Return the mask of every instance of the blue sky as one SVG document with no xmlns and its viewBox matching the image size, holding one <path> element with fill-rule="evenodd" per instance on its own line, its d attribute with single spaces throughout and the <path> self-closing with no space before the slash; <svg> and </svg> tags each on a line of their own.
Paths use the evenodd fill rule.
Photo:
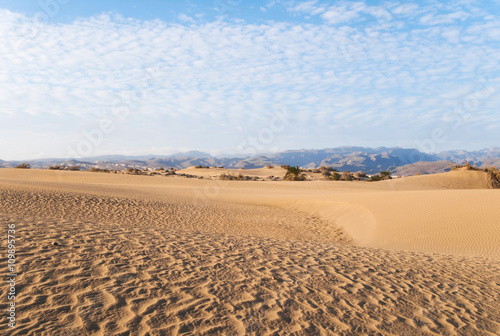
<svg viewBox="0 0 500 336">
<path fill-rule="evenodd" d="M 367 1 L 246 1 L 232 0 L 198 1 L 78 1 L 74 0 L 0 1 L 0 141 L 0 159 L 6 160 L 48 157 L 76 157 L 109 154 L 163 154 L 196 149 L 214 154 L 267 152 L 290 149 L 335 147 L 347 145 L 411 147 L 430 152 L 452 149 L 477 149 L 500 145 L 500 1 Z"/>
</svg>

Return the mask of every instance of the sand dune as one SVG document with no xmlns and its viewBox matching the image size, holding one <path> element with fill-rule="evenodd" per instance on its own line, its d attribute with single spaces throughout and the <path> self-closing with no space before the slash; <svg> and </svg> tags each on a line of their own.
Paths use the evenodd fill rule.
<svg viewBox="0 0 500 336">
<path fill-rule="evenodd" d="M 500 190 L 489 190 L 487 176 L 479 172 L 461 171 L 372 183 L 360 182 L 252 182 L 187 179 L 179 177 L 133 176 L 98 173 L 0 169 L 0 221 L 5 229 L 8 223 L 15 223 L 18 229 L 17 250 L 21 273 L 18 277 L 18 327 L 9 333 L 16 335 L 462 335 L 500 335 L 500 225 Z M 8 286 L 2 283 L 0 295 L 5 298 Z M 1 324 L 0 333 L 6 332 L 7 324 Z M 0 310 L 5 311 L 6 305 L 2 301 Z"/>
<path fill-rule="evenodd" d="M 232 174 L 236 175 L 241 174 L 247 176 L 264 178 L 268 178 L 273 176 L 278 177 L 283 177 L 287 170 L 278 166 L 274 166 L 270 168 L 265 167 L 256 169 L 237 169 L 215 168 L 205 169 L 207 168 L 199 168 L 191 167 L 183 169 L 177 171 L 178 174 L 188 174 L 198 176 L 208 177 L 215 178 L 219 177 L 222 173 L 228 174 Z"/>
</svg>

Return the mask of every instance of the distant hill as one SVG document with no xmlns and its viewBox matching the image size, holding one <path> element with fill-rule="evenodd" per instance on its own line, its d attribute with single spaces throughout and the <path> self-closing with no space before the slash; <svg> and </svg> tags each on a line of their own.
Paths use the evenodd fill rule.
<svg viewBox="0 0 500 336">
<path fill-rule="evenodd" d="M 420 161 L 438 161 L 439 157 L 429 154 L 423 153 L 415 149 L 391 148 L 382 147 L 376 148 L 352 147 L 342 147 L 317 150 L 300 150 L 288 151 L 250 158 L 244 161 L 253 168 L 259 166 L 261 167 L 266 164 L 281 164 L 296 165 L 306 168 L 313 168 L 323 166 L 330 166 L 341 171 L 363 171 L 369 173 L 377 173 L 383 170 L 394 169 L 400 166 Z"/>
<path fill-rule="evenodd" d="M 456 163 L 449 161 L 441 160 L 443 161 L 428 162 L 424 161 L 406 165 L 397 168 L 392 171 L 394 176 L 404 176 L 421 175 L 442 173 L 450 171 L 452 166 Z"/>
<path fill-rule="evenodd" d="M 443 160 L 447 160 L 455 162 L 462 162 L 467 161 L 476 163 L 480 166 L 485 160 L 494 159 L 500 159 L 500 147 L 492 147 L 476 151 L 454 150 L 442 152 L 436 155 Z"/>
<path fill-rule="evenodd" d="M 180 152 L 169 156 L 169 158 L 179 158 L 183 157 L 192 158 L 210 158 L 213 156 L 209 154 L 204 152 L 196 151 L 189 151 L 187 152 Z"/>
<path fill-rule="evenodd" d="M 480 168 L 493 167 L 500 168 L 500 158 L 494 158 L 490 159 L 485 159 L 480 166 L 482 167 Z"/>
<path fill-rule="evenodd" d="M 277 166 L 282 165 L 295 165 L 305 168 L 316 168 L 322 166 L 330 166 L 340 171 L 363 172 L 370 174 L 375 174 L 385 170 L 391 170 L 396 175 L 402 175 L 427 174 L 447 171 L 450 164 L 466 161 L 481 166 L 493 165 L 500 168 L 500 148 L 494 147 L 478 151 L 449 151 L 436 154 L 423 153 L 416 149 L 408 149 L 396 147 L 389 148 L 385 147 L 370 148 L 364 147 L 339 147 L 337 148 L 292 150 L 248 157 L 214 157 L 207 153 L 196 151 L 182 152 L 171 155 L 150 155 L 134 156 L 112 155 L 89 157 L 76 160 L 50 159 L 28 160 L 33 168 L 47 168 L 52 165 L 80 165 L 84 169 L 95 167 L 111 169 L 142 168 L 154 169 L 159 167 L 180 169 L 198 165 L 217 167 L 253 169 L 269 165 Z M 0 166 L 13 167 L 21 163 L 21 161 L 0 161 Z"/>
</svg>

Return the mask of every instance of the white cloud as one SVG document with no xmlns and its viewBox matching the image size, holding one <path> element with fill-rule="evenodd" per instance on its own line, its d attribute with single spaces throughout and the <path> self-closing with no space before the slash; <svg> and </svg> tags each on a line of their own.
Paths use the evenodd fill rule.
<svg viewBox="0 0 500 336">
<path fill-rule="evenodd" d="M 331 24 L 337 24 L 352 21 L 360 17 L 363 12 L 366 8 L 366 4 L 359 2 L 351 2 L 341 5 L 331 6 L 320 16 Z"/>
<path fill-rule="evenodd" d="M 178 15 L 178 18 L 181 22 L 194 23 L 194 22 L 193 18 L 190 17 L 183 13 L 182 13 Z"/>
<path fill-rule="evenodd" d="M 375 126 L 385 124 L 389 129 L 441 119 L 444 110 L 470 93 L 464 90 L 464 84 L 480 83 L 482 76 L 498 70 L 500 55 L 498 44 L 500 25 L 497 21 L 460 21 L 469 17 L 460 10 L 445 17 L 429 8 L 401 5 L 385 8 L 368 6 L 363 3 L 344 3 L 326 7 L 316 0 L 294 5 L 295 10 L 323 17 L 329 24 L 322 25 L 282 23 L 252 24 L 219 21 L 203 24 L 169 24 L 159 20 L 142 21 L 106 15 L 79 20 L 69 24 L 39 24 L 33 37 L 22 34 L 30 20 L 23 15 L 1 10 L 0 48 L 0 143 L 8 143 L 9 133 L 2 130 L 15 121 L 23 120 L 26 131 L 39 146 L 33 153 L 53 147 L 53 139 L 37 131 L 42 126 L 59 133 L 63 143 L 72 144 L 81 138 L 83 130 L 91 128 L 104 116 L 113 117 L 117 109 L 127 109 L 131 116 L 117 122 L 117 131 L 109 136 L 109 142 L 96 149 L 96 153 L 115 150 L 123 144 L 136 148 L 151 148 L 151 141 L 165 141 L 158 148 L 182 146 L 202 149 L 199 144 L 225 149 L 231 134 L 237 142 L 241 134 L 254 133 L 265 126 L 268 113 L 288 105 L 294 118 L 304 122 L 291 124 L 287 132 L 305 133 L 313 128 L 325 139 L 333 139 L 337 136 L 327 132 L 334 126 L 352 129 L 351 139 L 372 132 Z M 349 21 L 361 20 L 367 15 L 390 21 L 390 25 L 369 31 L 354 28 Z M 425 26 L 410 27 L 401 17 L 413 15 L 415 22 L 428 13 L 433 14 Z M 488 98 L 482 101 L 485 115 L 496 115 L 496 106 Z M 3 151 L 0 155 L 16 155 L 16 148 L 9 152 Z M 277 137 L 275 146 L 285 146 Z M 483 118 L 472 122 L 466 127 L 472 127 Z M 407 132 L 411 138 L 419 135 Z M 289 144 L 290 149 L 301 144 Z"/>
<path fill-rule="evenodd" d="M 291 8 L 288 9 L 291 11 L 296 12 L 300 12 L 312 15 L 316 15 L 321 13 L 325 11 L 325 6 L 317 6 L 318 1 L 314 0 L 312 1 L 298 2 L 300 3 L 296 4 Z"/>
</svg>

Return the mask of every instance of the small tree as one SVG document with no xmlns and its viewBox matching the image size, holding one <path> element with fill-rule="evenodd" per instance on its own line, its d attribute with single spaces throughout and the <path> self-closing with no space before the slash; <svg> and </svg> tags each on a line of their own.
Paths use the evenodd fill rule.
<svg viewBox="0 0 500 336">
<path fill-rule="evenodd" d="M 30 169 L 31 167 L 32 166 L 28 163 L 24 163 L 22 164 L 21 164 L 15 167 L 15 168 L 24 169 Z"/>
<path fill-rule="evenodd" d="M 302 181 L 306 180 L 306 175 L 304 174 L 302 174 L 302 170 L 297 166 L 293 166 L 293 167 L 288 166 L 287 171 L 287 172 L 284 177 L 284 180 L 293 181 Z"/>
</svg>

